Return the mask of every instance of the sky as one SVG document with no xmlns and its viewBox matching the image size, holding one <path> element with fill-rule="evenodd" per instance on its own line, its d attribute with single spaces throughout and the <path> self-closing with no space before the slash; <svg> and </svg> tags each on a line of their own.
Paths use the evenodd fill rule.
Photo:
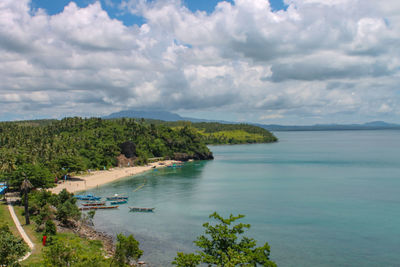
<svg viewBox="0 0 400 267">
<path fill-rule="evenodd" d="M 400 123 L 400 0 L 234 0 L 228 1 L 208 0 L 80 0 L 75 2 L 66 0 L 0 0 L 0 121 L 47 118 L 60 118 L 68 116 L 100 116 L 125 109 L 166 110 L 190 117 L 271 124 L 359 123 L 378 120 Z"/>
</svg>

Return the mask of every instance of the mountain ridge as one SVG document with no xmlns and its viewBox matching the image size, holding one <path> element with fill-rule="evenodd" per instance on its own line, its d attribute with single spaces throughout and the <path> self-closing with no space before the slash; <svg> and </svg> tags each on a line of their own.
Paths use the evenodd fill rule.
<svg viewBox="0 0 400 267">
<path fill-rule="evenodd" d="M 127 117 L 130 118 L 139 118 L 160 120 L 167 121 L 180 121 L 203 122 L 215 122 L 227 124 L 248 124 L 258 126 L 267 130 L 274 131 L 320 131 L 343 130 L 370 130 L 393 129 L 400 129 L 400 124 L 390 123 L 383 121 L 374 121 L 356 124 L 330 124 L 298 125 L 265 124 L 248 122 L 233 122 L 221 120 L 214 120 L 185 117 L 172 112 L 160 110 L 151 111 L 141 110 L 124 110 L 101 117 L 105 119 L 111 119 Z"/>
</svg>

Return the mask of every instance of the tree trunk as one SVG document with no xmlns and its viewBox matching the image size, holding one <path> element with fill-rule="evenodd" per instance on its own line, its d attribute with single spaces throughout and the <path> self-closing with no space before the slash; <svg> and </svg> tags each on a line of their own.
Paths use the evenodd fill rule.
<svg viewBox="0 0 400 267">
<path fill-rule="evenodd" d="M 29 225 L 30 223 L 29 215 L 28 202 L 28 192 L 29 191 L 25 190 L 25 213 L 26 225 Z"/>
</svg>

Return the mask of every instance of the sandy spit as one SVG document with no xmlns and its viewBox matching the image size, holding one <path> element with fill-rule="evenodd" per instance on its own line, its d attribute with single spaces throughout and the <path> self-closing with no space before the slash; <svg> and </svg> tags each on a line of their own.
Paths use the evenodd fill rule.
<svg viewBox="0 0 400 267">
<path fill-rule="evenodd" d="M 168 160 L 152 163 L 145 166 L 139 166 L 119 168 L 117 167 L 109 170 L 99 171 L 93 171 L 88 174 L 80 176 L 75 176 L 70 180 L 60 183 L 55 187 L 50 189 L 51 192 L 58 194 L 61 190 L 65 189 L 72 193 L 76 192 L 83 191 L 103 185 L 117 180 L 122 178 L 139 174 L 150 170 L 155 167 L 157 168 L 164 167 L 170 165 L 174 163 L 178 163 L 178 161 Z"/>
</svg>

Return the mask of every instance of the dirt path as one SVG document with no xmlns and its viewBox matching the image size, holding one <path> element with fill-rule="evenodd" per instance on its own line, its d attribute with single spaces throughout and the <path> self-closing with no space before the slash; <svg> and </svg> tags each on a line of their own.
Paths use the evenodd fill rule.
<svg viewBox="0 0 400 267">
<path fill-rule="evenodd" d="M 19 260 L 20 261 L 26 260 L 31 254 L 32 249 L 33 251 L 34 245 L 34 244 L 26 233 L 21 224 L 15 213 L 14 209 L 11 203 L 7 197 L 7 202 L 8 208 L 10 212 L 12 218 L 20 234 L 23 239 L 27 244 L 29 247 L 31 251 L 27 253 L 24 257 Z"/>
</svg>

